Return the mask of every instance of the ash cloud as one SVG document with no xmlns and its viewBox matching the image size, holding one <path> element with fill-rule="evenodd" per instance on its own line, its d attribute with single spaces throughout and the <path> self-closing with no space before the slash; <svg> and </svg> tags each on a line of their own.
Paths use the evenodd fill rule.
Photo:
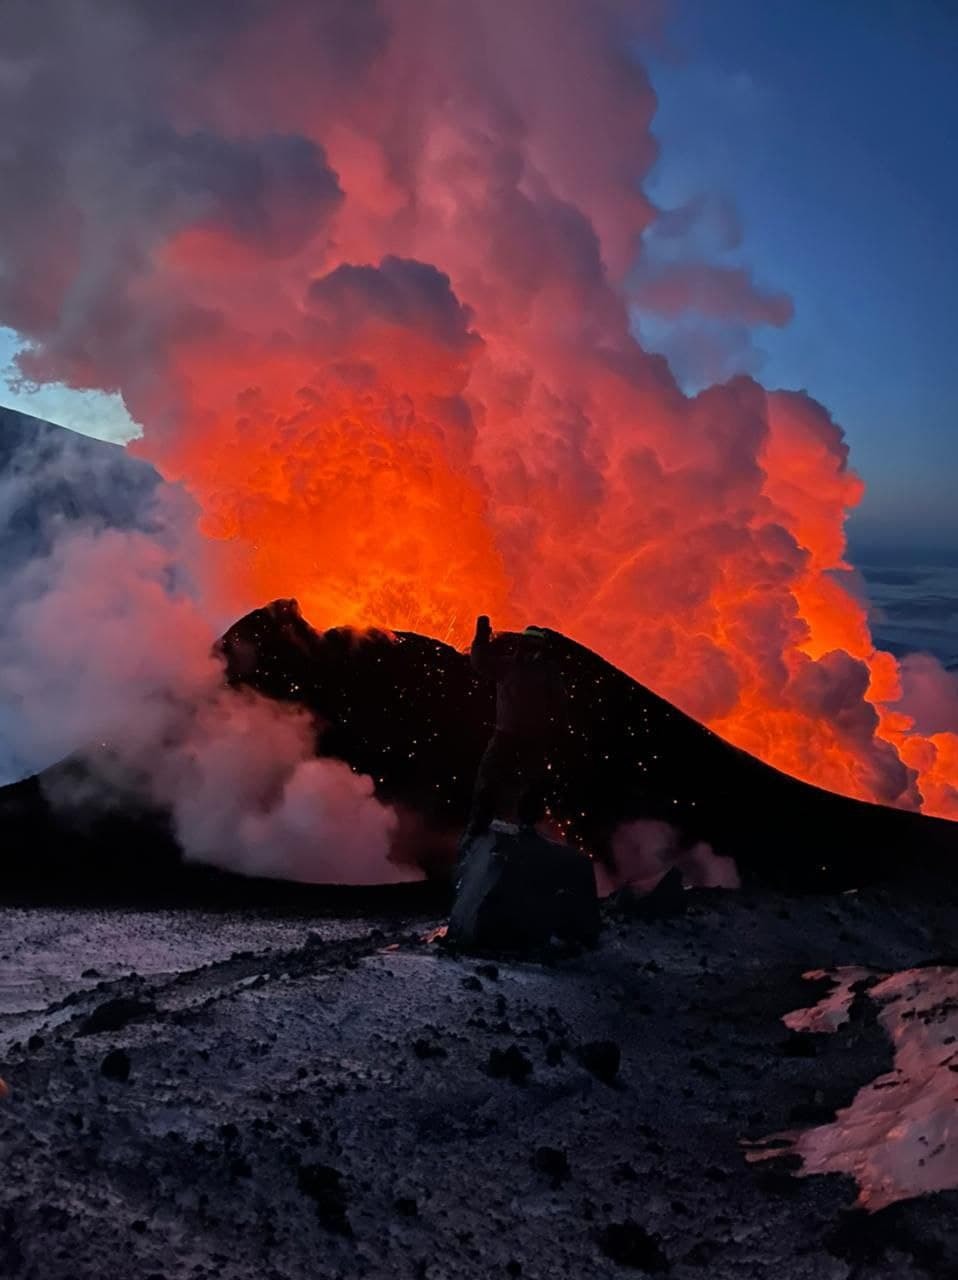
<svg viewBox="0 0 958 1280">
<path fill-rule="evenodd" d="M 322 0 L 205 5 L 14 1 L 6 9 L 0 109 L 9 125 L 0 154 L 0 318 L 32 343 L 22 362 L 28 376 L 120 391 L 145 434 L 133 448 L 194 496 L 204 534 L 226 548 L 215 592 L 235 604 L 296 595 L 314 624 L 404 626 L 462 642 L 474 613 L 490 612 L 503 627 L 535 620 L 570 633 L 745 748 L 804 778 L 854 795 L 951 813 L 951 738 L 925 737 L 901 708 L 893 661 L 875 650 L 864 608 L 832 575 L 844 565 L 844 517 L 862 495 L 840 429 L 816 401 L 740 378 L 685 396 L 664 359 L 642 349 L 629 324 L 634 289 L 666 315 L 722 317 L 741 327 L 788 322 L 789 300 L 703 255 L 735 247 L 735 214 L 715 201 L 663 218 L 641 189 L 657 153 L 650 128 L 656 100 L 630 39 L 658 8 L 628 0 L 517 0 L 517 4 Z"/>
</svg>

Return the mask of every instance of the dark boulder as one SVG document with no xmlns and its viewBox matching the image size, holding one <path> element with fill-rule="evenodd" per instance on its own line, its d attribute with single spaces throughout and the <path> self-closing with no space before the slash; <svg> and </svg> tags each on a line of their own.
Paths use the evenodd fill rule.
<svg viewBox="0 0 958 1280">
<path fill-rule="evenodd" d="M 534 832 L 519 832 L 497 824 L 489 832 L 470 843 L 462 853 L 454 903 L 450 915 L 448 941 L 457 946 L 482 950 L 519 949 L 542 946 L 552 937 L 593 946 L 599 933 L 599 909 L 592 861 L 577 851 Z"/>
<path fill-rule="evenodd" d="M 649 893 L 639 894 L 632 885 L 626 885 L 612 894 L 609 900 L 609 907 L 620 915 L 649 922 L 673 917 L 684 913 L 687 908 L 687 898 L 681 870 L 677 867 L 671 867 Z"/>
<path fill-rule="evenodd" d="M 98 1005 L 81 1024 L 77 1034 L 82 1036 L 108 1032 L 116 1032 L 124 1028 L 131 1022 L 147 1017 L 156 1012 L 156 1005 L 151 1001 L 143 1001 L 134 998 L 120 997 L 108 1000 Z"/>
<path fill-rule="evenodd" d="M 121 1049 L 113 1049 L 105 1055 L 101 1063 L 101 1074 L 108 1079 L 120 1082 L 124 1082 L 129 1079 L 131 1068 L 130 1058 L 126 1052 Z"/>
<path fill-rule="evenodd" d="M 486 1067 L 488 1074 L 496 1079 L 506 1079 L 516 1085 L 523 1085 L 533 1070 L 533 1063 L 517 1044 L 513 1043 L 504 1050 L 493 1048 L 490 1052 Z"/>
<path fill-rule="evenodd" d="M 616 1042 L 606 1040 L 590 1042 L 581 1047 L 577 1056 L 584 1067 L 599 1080 L 610 1085 L 615 1082 L 621 1063 L 621 1048 Z"/>
<path fill-rule="evenodd" d="M 649 1273 L 667 1273 L 671 1269 L 669 1260 L 661 1248 L 661 1241 L 658 1236 L 650 1233 L 632 1220 L 611 1223 L 600 1233 L 599 1244 L 603 1253 L 614 1262 L 620 1265 Z"/>
</svg>

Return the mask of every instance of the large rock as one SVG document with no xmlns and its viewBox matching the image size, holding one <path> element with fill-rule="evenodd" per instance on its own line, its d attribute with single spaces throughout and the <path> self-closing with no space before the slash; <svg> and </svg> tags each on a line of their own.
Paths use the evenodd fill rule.
<svg viewBox="0 0 958 1280">
<path fill-rule="evenodd" d="M 449 941 L 461 947 L 483 949 L 536 947 L 545 943 L 553 936 L 592 945 L 599 933 L 599 914 L 595 878 L 591 861 L 576 850 L 534 832 L 524 832 L 496 822 L 486 834 L 474 840 L 463 850 L 448 931 Z"/>
</svg>

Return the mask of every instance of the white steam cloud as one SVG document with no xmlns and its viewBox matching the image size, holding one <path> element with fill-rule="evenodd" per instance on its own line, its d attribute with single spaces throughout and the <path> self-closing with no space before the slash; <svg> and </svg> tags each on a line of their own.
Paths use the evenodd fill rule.
<svg viewBox="0 0 958 1280">
<path fill-rule="evenodd" d="M 129 793 L 172 814 L 176 837 L 187 857 L 252 875 L 318 882 L 379 883 L 409 878 L 411 871 L 388 860 L 396 815 L 374 797 L 372 781 L 337 760 L 315 758 L 315 726 L 305 713 L 225 686 L 222 663 L 211 653 L 216 631 L 195 600 L 181 566 L 189 560 L 189 525 L 174 492 L 163 489 L 142 517 L 152 528 L 116 529 L 54 516 L 44 534 L 45 550 L 8 573 L 0 586 L 0 697 L 7 777 L 28 773 L 77 752 L 89 767 L 91 788 Z M 75 803 L 73 791 L 50 796 L 52 803 Z M 11 483 L 22 488 L 22 472 Z"/>
</svg>

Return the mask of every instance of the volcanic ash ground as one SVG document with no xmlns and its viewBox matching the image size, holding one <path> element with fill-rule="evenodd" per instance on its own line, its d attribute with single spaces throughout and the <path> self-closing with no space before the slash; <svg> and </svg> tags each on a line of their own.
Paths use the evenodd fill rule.
<svg viewBox="0 0 958 1280">
<path fill-rule="evenodd" d="M 831 900 L 694 890 L 683 914 L 651 922 L 607 916 L 601 946 L 594 952 L 515 961 L 455 957 L 433 935 L 437 922 L 422 918 L 312 921 L 226 914 L 5 910 L 0 915 L 0 1070 L 10 1092 L 0 1102 L 0 1275 L 43 1278 L 182 1277 L 541 1277 L 659 1273 L 693 1277 L 907 1277 L 951 1274 L 958 1265 L 958 1192 L 904 1193 L 875 1213 L 855 1205 L 863 1186 L 822 1154 L 849 1149 L 833 1140 L 883 1080 L 920 1059 L 889 1039 L 891 1008 L 921 1007 L 922 1038 L 948 1014 L 949 969 L 924 967 L 958 923 L 958 906 L 940 898 L 906 907 L 876 889 Z M 912 1107 L 908 1140 L 890 1153 L 872 1108 L 859 1150 L 872 1167 L 891 1162 L 902 1188 L 922 1155 L 921 1113 Z M 941 1125 L 943 1095 L 938 1072 L 926 1122 Z M 843 971 L 809 982 L 809 970 Z"/>
</svg>

